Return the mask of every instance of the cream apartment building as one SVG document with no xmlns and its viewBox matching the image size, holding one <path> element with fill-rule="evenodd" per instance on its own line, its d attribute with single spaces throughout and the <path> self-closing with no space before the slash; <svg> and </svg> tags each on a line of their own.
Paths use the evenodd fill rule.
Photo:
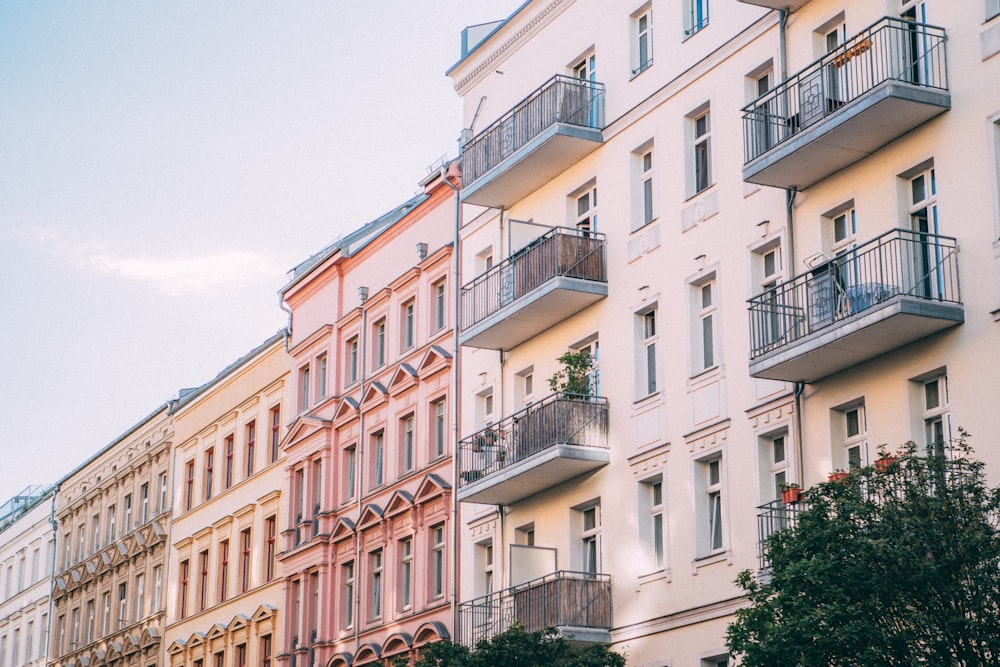
<svg viewBox="0 0 1000 667">
<path fill-rule="evenodd" d="M 55 487 L 50 485 L 36 485 L 27 488 L 0 505 L 0 665 L 38 667 L 46 665 L 48 627 L 54 536 L 50 520 Z"/>
<path fill-rule="evenodd" d="M 173 429 L 168 404 L 164 404 L 64 477 L 58 484 L 54 510 L 56 544 L 48 664 L 54 667 L 115 665 L 145 667 L 161 664 L 162 639 L 165 622 L 166 556 L 170 520 L 171 466 Z"/>
<path fill-rule="evenodd" d="M 165 589 L 166 621 L 163 664 L 173 667 L 241 667 L 274 665 L 280 644 L 283 586 L 279 559 L 280 536 L 285 526 L 283 508 L 284 455 L 280 447 L 288 419 L 288 392 L 289 358 L 285 350 L 285 331 L 280 331 L 197 389 L 182 390 L 171 410 L 175 431 L 173 517 L 168 558 L 169 582 Z"/>
<path fill-rule="evenodd" d="M 1000 431 L 992 399 L 997 386 L 1000 303 L 1000 9 L 995 0 L 949 3 L 942 0 L 691 0 L 606 3 L 599 0 L 530 0 L 504 21 L 466 29 L 461 59 L 448 71 L 464 104 L 462 202 L 487 208 L 466 211 L 460 235 L 460 438 L 457 455 L 462 547 L 456 637 L 465 644 L 498 633 L 515 618 L 531 628 L 554 625 L 582 640 L 603 642 L 626 654 L 631 666 L 707 667 L 730 664 L 723 636 L 734 611 L 744 602 L 733 580 L 742 569 L 764 570 L 758 548 L 780 506 L 782 484 L 815 485 L 833 471 L 872 461 L 880 443 L 936 445 L 966 428 L 995 481 L 1000 464 L 991 442 Z M 588 352 L 594 364 L 581 394 L 551 394 L 548 382 L 566 351 Z"/>
</svg>

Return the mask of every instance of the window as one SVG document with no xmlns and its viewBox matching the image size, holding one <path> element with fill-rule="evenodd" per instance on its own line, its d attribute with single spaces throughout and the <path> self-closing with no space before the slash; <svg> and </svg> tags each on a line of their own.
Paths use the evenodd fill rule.
<svg viewBox="0 0 1000 667">
<path fill-rule="evenodd" d="M 307 410 L 309 406 L 310 376 L 310 369 L 308 365 L 299 369 L 298 379 L 299 383 L 299 411 L 303 412 Z"/>
<path fill-rule="evenodd" d="M 279 453 L 280 437 L 280 406 L 275 406 L 270 411 L 271 434 L 270 443 L 270 463 L 277 461 Z"/>
<path fill-rule="evenodd" d="M 442 456 L 445 452 L 446 426 L 446 406 L 445 399 L 442 398 L 432 403 L 432 432 L 433 454 L 435 457 Z"/>
<path fill-rule="evenodd" d="M 358 337 L 356 336 L 347 341 L 346 383 L 349 385 L 358 381 L 358 372 L 359 344 Z"/>
<path fill-rule="evenodd" d="M 262 667 L 271 667 L 272 663 L 272 640 L 270 635 L 266 635 L 260 638 L 260 658 Z"/>
<path fill-rule="evenodd" d="M 162 565 L 156 565 L 153 572 L 154 586 L 153 597 L 151 613 L 158 613 L 161 609 L 161 598 L 163 581 L 162 574 Z"/>
<path fill-rule="evenodd" d="M 939 234 L 936 198 L 936 180 L 934 167 L 921 170 L 909 180 L 909 217 L 911 229 L 915 232 L 930 234 Z M 940 248 L 932 242 L 926 240 L 911 251 L 914 256 L 912 260 L 914 278 L 911 293 L 924 298 L 940 298 L 945 290 L 943 271 L 939 268 L 942 260 Z"/>
<path fill-rule="evenodd" d="M 475 595 L 479 597 L 491 594 L 494 588 L 494 554 L 493 539 L 491 538 L 475 545 L 475 571 L 478 575 L 474 585 L 475 591 Z"/>
<path fill-rule="evenodd" d="M 948 411 L 948 396 L 947 377 L 942 374 L 922 382 L 922 412 L 924 439 L 928 452 L 937 455 L 944 455 L 946 446 L 950 440 L 950 427 Z"/>
<path fill-rule="evenodd" d="M 226 602 L 228 594 L 228 588 L 230 557 L 230 542 L 228 539 L 220 540 L 219 549 L 219 576 L 218 580 L 219 590 L 219 602 Z"/>
<path fill-rule="evenodd" d="M 780 239 L 774 239 L 753 250 L 752 265 L 753 280 L 759 289 L 761 309 L 753 314 L 754 329 L 760 332 L 751 344 L 756 348 L 768 346 L 780 342 L 785 332 L 792 324 L 788 319 L 776 289 L 782 278 L 782 267 Z"/>
<path fill-rule="evenodd" d="M 115 515 L 116 513 L 116 506 L 111 504 L 108 508 L 107 536 L 106 543 L 111 544 L 116 538 L 116 527 L 115 523 L 116 519 Z"/>
<path fill-rule="evenodd" d="M 185 510 L 191 510 L 193 506 L 194 488 L 194 461 L 190 461 L 186 464 L 185 501 Z"/>
<path fill-rule="evenodd" d="M 316 362 L 318 374 L 316 386 L 316 396 L 317 402 L 326 397 L 327 393 L 328 369 L 328 357 L 325 353 L 318 357 Z"/>
<path fill-rule="evenodd" d="M 343 626 L 345 629 L 353 627 L 354 621 L 354 586 L 355 584 L 354 561 L 349 561 L 342 566 L 343 598 L 343 616 L 344 622 Z"/>
<path fill-rule="evenodd" d="M 111 595 L 110 591 L 105 591 L 102 596 L 102 607 L 101 636 L 107 636 L 111 631 Z"/>
<path fill-rule="evenodd" d="M 443 523 L 431 527 L 431 593 L 432 598 L 438 598 L 444 596 L 445 580 L 445 566 L 446 562 L 445 545 L 445 528 Z"/>
<path fill-rule="evenodd" d="M 846 405 L 838 407 L 831 412 L 831 427 L 833 444 L 840 446 L 840 451 L 833 451 L 839 469 L 851 469 L 865 466 L 870 461 L 867 442 L 865 406 L 863 400 L 858 400 Z"/>
<path fill-rule="evenodd" d="M 159 505 L 159 512 L 161 513 L 167 511 L 167 502 L 168 496 L 167 492 L 168 488 L 167 479 L 167 473 L 164 472 L 159 475 L 160 496 Z M 192 472 L 193 474 L 193 467 Z"/>
<path fill-rule="evenodd" d="M 225 667 L 225 651 L 219 651 L 214 654 L 214 667 Z"/>
<path fill-rule="evenodd" d="M 589 574 L 597 574 L 600 570 L 600 530 L 601 526 L 600 505 L 595 505 L 578 510 L 581 527 L 580 539 L 582 571 Z"/>
<path fill-rule="evenodd" d="M 204 497 L 206 501 L 212 499 L 213 485 L 214 459 L 214 449 L 210 449 L 205 452 L 205 468 Z"/>
<path fill-rule="evenodd" d="M 209 564 L 209 554 L 208 550 L 203 550 L 199 555 L 200 570 L 199 581 L 199 590 L 198 607 L 199 611 L 204 610 L 207 605 L 208 584 Z"/>
<path fill-rule="evenodd" d="M 250 587 L 251 559 L 251 528 L 246 528 L 240 532 L 241 549 L 240 572 L 239 571 L 240 581 L 240 592 L 246 592 Z"/>
<path fill-rule="evenodd" d="M 372 483 L 372 489 L 381 486 L 384 482 L 384 431 L 380 430 L 372 435 L 371 439 L 372 457 L 372 473 L 371 477 Z"/>
<path fill-rule="evenodd" d="M 189 585 L 190 565 L 189 560 L 185 559 L 180 564 L 179 593 L 178 601 L 179 611 L 179 617 L 182 619 L 187 617 L 187 609 Z"/>
<path fill-rule="evenodd" d="M 101 547 L 100 536 L 100 530 L 101 526 L 100 521 L 100 515 L 99 514 L 92 516 L 92 544 L 91 553 L 96 552 Z M 18 578 L 17 591 L 20 592 L 23 588 L 23 567 L 18 569 Z"/>
<path fill-rule="evenodd" d="M 356 447 L 351 446 L 345 449 L 344 456 L 344 468 L 345 472 L 344 489 L 345 499 L 354 499 L 356 492 Z"/>
<path fill-rule="evenodd" d="M 415 465 L 414 448 L 414 416 L 412 413 L 400 419 L 400 439 L 401 443 L 400 462 L 400 468 L 402 473 L 408 473 L 412 471 Z"/>
<path fill-rule="evenodd" d="M 433 288 L 434 294 L 434 331 L 438 331 L 444 328 L 447 322 L 447 317 L 446 282 L 442 280 L 434 284 Z"/>
<path fill-rule="evenodd" d="M 639 486 L 639 502 L 640 514 L 638 522 L 641 542 L 644 544 L 651 569 L 658 570 L 665 568 L 664 509 L 662 474 L 641 482 Z"/>
<path fill-rule="evenodd" d="M 729 667 L 730 663 L 728 655 L 719 655 L 708 658 L 701 659 L 701 667 Z"/>
<path fill-rule="evenodd" d="M 135 576 L 134 618 L 137 621 L 145 617 L 145 576 L 143 572 Z"/>
<path fill-rule="evenodd" d="M 790 463 L 791 461 L 787 430 L 758 437 L 759 444 L 761 472 L 761 502 L 769 502 L 779 500 L 782 496 L 782 490 L 784 485 L 792 481 Z"/>
<path fill-rule="evenodd" d="M 631 231 L 635 231 L 652 222 L 656 218 L 654 195 L 654 164 L 652 142 L 648 142 L 631 153 L 632 191 L 632 210 Z"/>
<path fill-rule="evenodd" d="M 235 647 L 236 654 L 235 667 L 246 667 L 247 661 L 247 651 L 246 644 L 240 644 Z"/>
<path fill-rule="evenodd" d="M 653 64 L 652 35 L 652 11 L 648 5 L 632 17 L 633 40 L 632 67 L 631 72 L 633 76 L 640 74 Z"/>
<path fill-rule="evenodd" d="M 126 533 L 132 529 L 132 494 L 127 494 L 124 499 L 125 510 L 124 517 L 124 524 L 123 528 Z"/>
<path fill-rule="evenodd" d="M 987 21 L 1000 15 L 1000 0 L 986 0 L 985 5 L 985 18 Z"/>
<path fill-rule="evenodd" d="M 56 650 L 57 654 L 61 654 L 65 652 L 65 648 L 66 620 L 64 615 L 59 615 L 57 622 L 57 640 Z M 4 648 L 3 644 L 6 637 L 3 637 L 0 641 L 0 655 L 2 655 Z"/>
<path fill-rule="evenodd" d="M 319 526 L 319 518 L 322 508 L 322 473 L 323 467 L 321 458 L 317 458 L 312 461 L 311 471 L 312 475 L 313 509 L 312 507 L 313 529 L 313 535 L 318 534 Z"/>
<path fill-rule="evenodd" d="M 408 610 L 412 608 L 413 602 L 413 543 L 412 538 L 408 538 L 400 539 L 398 544 L 399 560 L 399 604 L 401 610 Z"/>
<path fill-rule="evenodd" d="M 265 560 L 265 581 L 270 581 L 274 579 L 275 573 L 276 551 L 276 517 L 272 516 L 265 519 L 265 533 L 267 537 Z"/>
<path fill-rule="evenodd" d="M 250 477 L 254 474 L 255 458 L 256 422 L 253 419 L 245 425 L 245 467 L 246 477 Z"/>
<path fill-rule="evenodd" d="M 598 231 L 597 199 L 597 190 L 596 185 L 586 185 L 583 191 L 579 192 L 571 198 L 574 200 L 574 216 L 573 223 L 576 228 L 582 232 L 594 232 Z"/>
<path fill-rule="evenodd" d="M 119 629 L 124 628 L 127 624 L 127 584 L 123 582 L 118 585 L 118 619 Z"/>
<path fill-rule="evenodd" d="M 657 311 L 655 307 L 637 315 L 637 335 L 638 341 L 636 357 L 636 392 L 637 398 L 643 398 L 657 392 L 657 334 L 656 317 Z"/>
<path fill-rule="evenodd" d="M 684 32 L 685 36 L 690 36 L 707 26 L 709 21 L 709 0 L 684 0 Z"/>
<path fill-rule="evenodd" d="M 386 322 L 384 318 L 374 324 L 372 330 L 372 340 L 373 344 L 372 357 L 372 369 L 378 369 L 385 365 L 386 361 L 386 350 L 385 346 L 386 338 Z"/>
<path fill-rule="evenodd" d="M 94 640 L 95 622 L 95 603 L 93 599 L 87 601 L 86 606 L 86 622 L 85 643 L 89 644 Z M 14 649 L 17 650 L 17 643 L 15 639 Z M 11 663 L 16 665 L 16 660 Z"/>
<path fill-rule="evenodd" d="M 723 486 L 722 457 L 719 455 L 713 458 L 703 460 L 696 462 L 696 492 L 701 496 L 697 499 L 696 518 L 699 524 L 698 531 L 698 550 L 700 556 L 706 556 L 722 550 L 724 537 L 722 495 Z"/>
<path fill-rule="evenodd" d="M 515 377 L 515 399 L 518 405 L 523 404 L 532 404 L 534 397 L 534 384 L 533 365 L 517 373 Z"/>
<path fill-rule="evenodd" d="M 225 488 L 228 489 L 232 486 L 234 475 L 234 447 L 235 435 L 229 435 L 224 439 L 225 457 Z"/>
<path fill-rule="evenodd" d="M 718 320 L 717 305 L 716 282 L 714 274 L 707 279 L 693 285 L 692 292 L 695 330 L 692 342 L 693 358 L 693 370 L 695 374 L 702 372 L 716 366 L 716 353 Z"/>
<path fill-rule="evenodd" d="M 835 213 L 831 218 L 833 244 L 831 248 L 835 251 L 854 240 L 856 236 L 856 219 L 854 207 L 852 206 L 844 210 Z"/>
<path fill-rule="evenodd" d="M 369 565 L 371 573 L 370 614 L 370 619 L 380 618 L 382 614 L 382 599 L 383 553 L 381 549 L 369 553 Z"/>
<path fill-rule="evenodd" d="M 689 158 L 690 162 L 689 177 L 689 195 L 692 196 L 705 190 L 713 184 L 711 169 L 710 138 L 711 125 L 710 120 L 710 112 L 707 108 L 688 117 L 688 127 L 691 139 Z"/>
<path fill-rule="evenodd" d="M 25 653 L 25 658 L 28 664 L 30 664 L 34 657 L 33 649 L 34 649 L 33 643 L 34 635 L 34 622 L 30 620 L 26 624 Z"/>
<path fill-rule="evenodd" d="M 415 301 L 412 299 L 403 304 L 401 316 L 402 322 L 402 331 L 401 350 L 405 351 L 411 349 L 415 343 Z"/>
<path fill-rule="evenodd" d="M 149 502 L 149 482 L 144 482 L 140 488 L 140 525 L 145 524 L 149 518 L 148 512 Z"/>
</svg>

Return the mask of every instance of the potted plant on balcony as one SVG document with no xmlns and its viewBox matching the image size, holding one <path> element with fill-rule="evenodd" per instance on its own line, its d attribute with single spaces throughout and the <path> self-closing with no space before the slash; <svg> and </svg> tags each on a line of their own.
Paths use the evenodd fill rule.
<svg viewBox="0 0 1000 667">
<path fill-rule="evenodd" d="M 593 359 L 589 351 L 567 351 L 556 360 L 563 366 L 548 379 L 549 386 L 552 391 L 561 393 L 565 396 L 580 395 L 587 396 L 592 394 L 591 377 L 593 369 Z"/>
<path fill-rule="evenodd" d="M 781 497 L 784 504 L 794 504 L 800 501 L 803 492 L 799 484 L 795 483 L 789 483 L 781 485 Z"/>
<path fill-rule="evenodd" d="M 482 451 L 495 445 L 498 439 L 498 434 L 496 430 L 492 429 L 487 429 L 473 438 L 473 451 L 478 452 Z"/>
<path fill-rule="evenodd" d="M 848 472 L 841 469 L 838 469 L 828 474 L 828 481 L 832 482 L 836 482 L 845 480 L 848 476 Z"/>
<path fill-rule="evenodd" d="M 882 444 L 878 449 L 879 458 L 874 463 L 875 472 L 884 473 L 888 472 L 893 465 L 899 460 L 899 457 L 889 452 L 886 445 Z"/>
</svg>

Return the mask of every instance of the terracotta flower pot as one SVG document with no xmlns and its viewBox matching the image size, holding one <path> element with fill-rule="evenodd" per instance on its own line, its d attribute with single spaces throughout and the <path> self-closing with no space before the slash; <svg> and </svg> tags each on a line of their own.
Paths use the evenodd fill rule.
<svg viewBox="0 0 1000 667">
<path fill-rule="evenodd" d="M 848 477 L 848 473 L 844 472 L 833 472 L 829 474 L 828 479 L 831 482 L 835 482 L 844 480 Z"/>
<path fill-rule="evenodd" d="M 888 455 L 884 455 L 874 462 L 874 467 L 877 472 L 883 473 L 887 472 L 892 465 L 898 460 L 898 457 Z"/>
<path fill-rule="evenodd" d="M 802 492 L 802 488 L 787 488 L 781 492 L 782 500 L 784 504 L 793 504 L 798 502 L 801 498 Z"/>
</svg>

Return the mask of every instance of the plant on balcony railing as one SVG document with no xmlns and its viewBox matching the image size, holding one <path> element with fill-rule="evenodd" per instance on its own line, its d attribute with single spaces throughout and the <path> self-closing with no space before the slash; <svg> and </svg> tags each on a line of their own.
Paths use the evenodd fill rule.
<svg viewBox="0 0 1000 667">
<path fill-rule="evenodd" d="M 892 17 L 885 17 L 856 35 L 834 50 L 787 79 L 742 109 L 744 126 L 746 164 L 885 82 L 895 81 L 933 89 L 946 90 L 948 86 L 946 69 L 945 30 L 941 28 Z"/>
<path fill-rule="evenodd" d="M 906 297 L 946 303 L 960 303 L 956 242 L 954 238 L 896 228 L 883 234 L 750 299 L 751 359 L 760 356 L 898 297 Z"/>
<path fill-rule="evenodd" d="M 566 571 L 557 571 L 549 575 L 460 604 L 458 610 L 457 642 L 474 647 L 478 642 L 492 638 L 518 623 L 530 632 L 550 627 L 574 627 L 594 629 L 610 629 L 612 625 L 611 575 Z"/>
<path fill-rule="evenodd" d="M 461 287 L 461 324 L 463 330 L 471 327 L 555 277 L 561 276 L 606 283 L 605 238 L 603 234 L 570 228 L 554 227 L 500 263 Z"/>
<path fill-rule="evenodd" d="M 466 485 L 558 444 L 565 444 L 601 448 L 608 448 L 607 429 L 607 399 L 602 397 L 560 394 L 552 395 L 460 441 L 459 446 L 460 486 Z"/>
<path fill-rule="evenodd" d="M 555 123 L 561 123 L 603 130 L 604 118 L 604 84 L 584 80 L 564 75 L 555 75 L 462 147 L 462 170 L 464 183 L 466 187 Z"/>
<path fill-rule="evenodd" d="M 554 392 L 570 395 L 589 395 L 593 393 L 593 387 L 594 359 L 588 351 L 567 351 L 556 360 L 563 366 L 548 379 L 549 388 Z"/>
</svg>

